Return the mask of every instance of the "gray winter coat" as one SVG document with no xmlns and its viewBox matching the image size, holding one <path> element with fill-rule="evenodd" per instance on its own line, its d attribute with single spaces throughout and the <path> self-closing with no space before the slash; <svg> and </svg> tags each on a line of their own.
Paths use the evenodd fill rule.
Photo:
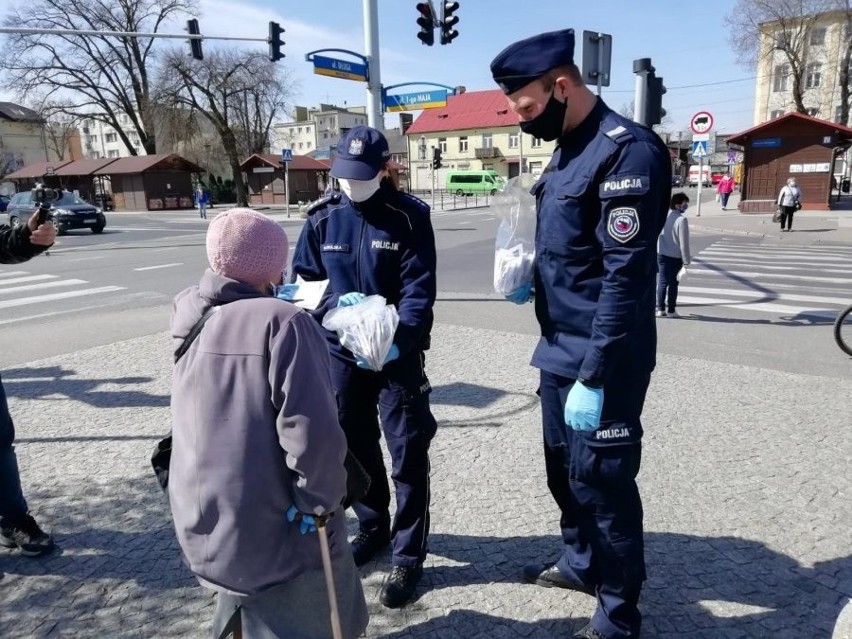
<svg viewBox="0 0 852 639">
<path fill-rule="evenodd" d="M 175 297 L 171 326 L 175 349 L 210 305 L 222 305 L 206 322 L 198 338 L 175 366 L 171 400 L 173 444 L 169 481 L 170 504 L 180 547 L 192 572 L 208 587 L 237 594 L 255 594 L 322 566 L 317 534 L 300 535 L 298 524 L 286 521 L 285 513 L 294 502 L 300 511 L 317 514 L 336 512 L 328 523 L 333 556 L 349 553 L 341 504 L 345 494 L 346 474 L 343 463 L 347 443 L 338 422 L 336 402 L 329 371 L 329 357 L 325 338 L 315 321 L 304 310 L 207 270 L 199 285 L 185 290 Z"/>
</svg>

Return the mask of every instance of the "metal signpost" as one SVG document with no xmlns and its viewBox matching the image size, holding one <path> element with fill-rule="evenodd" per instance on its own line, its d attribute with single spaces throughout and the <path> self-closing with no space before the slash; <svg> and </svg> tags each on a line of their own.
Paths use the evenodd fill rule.
<svg viewBox="0 0 852 639">
<path fill-rule="evenodd" d="M 586 84 L 595 84 L 597 88 L 597 95 L 601 96 L 601 87 L 610 86 L 610 80 L 612 49 L 612 36 L 608 34 L 583 30 L 583 47 L 582 76 Z"/>
<path fill-rule="evenodd" d="M 290 218 L 290 206 L 289 199 L 290 201 L 289 184 L 289 164 L 293 159 L 293 154 L 292 149 L 284 148 L 282 151 L 282 157 L 281 162 L 284 166 L 285 170 L 285 197 L 287 217 Z"/>
<path fill-rule="evenodd" d="M 712 130 L 714 122 L 713 116 L 708 111 L 700 111 L 691 118 L 690 125 L 693 132 L 693 142 L 692 157 L 699 160 L 699 171 L 696 200 L 697 198 L 697 217 L 701 216 L 701 195 L 703 183 L 703 178 L 704 158 L 708 155 L 707 151 L 709 139 L 709 132 Z"/>
</svg>

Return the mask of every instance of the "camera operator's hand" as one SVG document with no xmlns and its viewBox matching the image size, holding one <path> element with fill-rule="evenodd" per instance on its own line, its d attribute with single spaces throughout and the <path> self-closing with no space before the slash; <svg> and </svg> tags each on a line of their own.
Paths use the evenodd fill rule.
<svg viewBox="0 0 852 639">
<path fill-rule="evenodd" d="M 30 238 L 30 243 L 39 246 L 50 246 L 54 244 L 56 233 L 56 229 L 52 222 L 48 221 L 40 225 L 38 223 L 39 213 L 39 209 L 38 208 L 26 223 L 31 232 Z"/>
</svg>

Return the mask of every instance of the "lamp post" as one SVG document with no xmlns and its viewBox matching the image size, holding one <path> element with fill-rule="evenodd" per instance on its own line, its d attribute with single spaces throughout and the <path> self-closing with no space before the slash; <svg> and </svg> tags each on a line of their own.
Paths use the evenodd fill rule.
<svg viewBox="0 0 852 639">
<path fill-rule="evenodd" d="M 204 143 L 205 153 L 205 160 L 206 180 L 206 184 L 209 191 L 210 188 L 210 183 L 209 160 L 209 156 L 211 145 L 208 141 Z"/>
</svg>

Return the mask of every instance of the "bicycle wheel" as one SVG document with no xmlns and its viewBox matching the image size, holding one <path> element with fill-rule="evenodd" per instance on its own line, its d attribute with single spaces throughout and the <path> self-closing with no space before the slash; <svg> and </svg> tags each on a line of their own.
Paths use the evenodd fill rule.
<svg viewBox="0 0 852 639">
<path fill-rule="evenodd" d="M 837 344 L 846 354 L 852 356 L 852 306 L 849 306 L 839 314 L 834 323 L 834 337 Z"/>
</svg>

